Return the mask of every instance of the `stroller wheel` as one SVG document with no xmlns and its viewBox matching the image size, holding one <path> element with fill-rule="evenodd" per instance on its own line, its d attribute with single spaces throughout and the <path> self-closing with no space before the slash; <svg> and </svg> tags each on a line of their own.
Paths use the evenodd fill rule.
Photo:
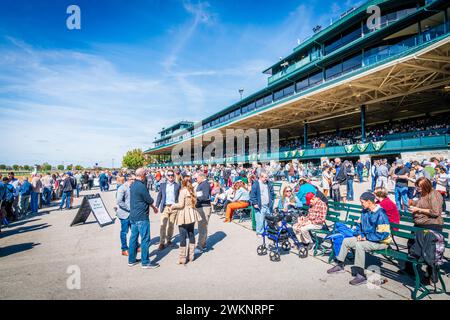
<svg viewBox="0 0 450 320">
<path fill-rule="evenodd" d="M 291 245 L 289 241 L 286 241 L 282 243 L 282 247 L 281 245 L 282 250 L 287 251 L 289 251 L 291 249 Z"/>
<path fill-rule="evenodd" d="M 261 246 L 258 246 L 257 250 L 257 254 L 261 256 L 264 255 L 268 254 L 267 253 L 267 247 L 263 245 L 259 245 Z"/>
<path fill-rule="evenodd" d="M 299 250 L 298 254 L 299 258 L 306 258 L 308 255 L 308 250 L 305 246 L 301 246 L 298 248 Z"/>
</svg>

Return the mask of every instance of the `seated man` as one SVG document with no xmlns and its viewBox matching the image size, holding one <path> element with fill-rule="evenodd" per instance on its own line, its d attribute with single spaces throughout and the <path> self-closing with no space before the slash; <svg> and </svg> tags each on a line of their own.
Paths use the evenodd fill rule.
<svg viewBox="0 0 450 320">
<path fill-rule="evenodd" d="M 316 229 L 322 229 L 323 225 L 324 225 L 328 208 L 327 206 L 321 199 L 310 192 L 311 193 L 306 194 L 306 204 L 310 206 L 307 216 L 299 216 L 298 221 L 295 225 L 294 223 L 293 229 L 297 235 L 299 239 L 309 250 L 313 248 L 313 242 L 309 231 Z"/>
<path fill-rule="evenodd" d="M 385 210 L 375 203 L 376 199 L 374 194 L 370 192 L 364 192 L 360 198 L 363 209 L 360 220 L 354 233 L 355 236 L 344 239 L 340 249 L 339 255 L 337 256 L 338 264 L 326 272 L 330 274 L 344 272 L 344 262 L 349 249 L 355 249 L 355 267 L 356 275 L 354 279 L 350 281 L 350 285 L 360 285 L 366 283 L 367 279 L 364 272 L 365 264 L 365 253 L 377 250 L 381 250 L 387 248 L 392 239 L 390 233 L 390 225 Z"/>
</svg>

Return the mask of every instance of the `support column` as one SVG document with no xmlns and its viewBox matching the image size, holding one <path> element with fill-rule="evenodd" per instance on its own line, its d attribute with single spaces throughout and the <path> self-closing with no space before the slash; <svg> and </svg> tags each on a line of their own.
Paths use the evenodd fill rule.
<svg viewBox="0 0 450 320">
<path fill-rule="evenodd" d="M 366 107 L 365 105 L 361 105 L 360 110 L 361 108 L 361 113 L 360 111 L 361 117 L 361 139 L 364 144 L 366 141 L 366 118 L 365 120 L 366 114 Z"/>
<path fill-rule="evenodd" d="M 308 140 L 308 124 L 305 120 L 304 125 L 304 146 L 305 150 L 307 148 Z"/>
</svg>

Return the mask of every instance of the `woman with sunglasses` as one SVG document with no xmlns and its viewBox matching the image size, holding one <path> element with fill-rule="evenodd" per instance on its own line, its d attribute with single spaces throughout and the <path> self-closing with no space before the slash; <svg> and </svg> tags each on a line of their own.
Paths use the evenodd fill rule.
<svg viewBox="0 0 450 320">
<path fill-rule="evenodd" d="M 301 202 L 298 198 L 293 192 L 293 190 L 290 186 L 286 186 L 283 190 L 281 199 L 280 200 L 278 204 L 278 210 L 282 211 L 287 212 L 290 206 L 297 208 L 301 208 L 302 207 L 302 203 Z"/>
<path fill-rule="evenodd" d="M 232 202 L 229 203 L 226 208 L 226 217 L 224 221 L 225 222 L 231 222 L 232 220 L 233 214 L 235 210 L 247 208 L 249 205 L 250 196 L 249 192 L 245 186 L 245 185 L 240 179 L 233 184 L 234 196 Z"/>
</svg>

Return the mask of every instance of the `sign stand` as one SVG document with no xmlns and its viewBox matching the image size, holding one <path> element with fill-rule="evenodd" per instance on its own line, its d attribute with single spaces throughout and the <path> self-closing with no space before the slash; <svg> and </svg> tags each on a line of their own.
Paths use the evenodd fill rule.
<svg viewBox="0 0 450 320">
<path fill-rule="evenodd" d="M 114 223 L 115 219 L 111 218 L 101 198 L 100 194 L 95 194 L 93 195 L 88 195 L 84 196 L 80 207 L 70 226 L 72 226 L 85 223 L 90 215 L 91 211 L 93 213 L 95 218 L 101 227 Z"/>
</svg>

